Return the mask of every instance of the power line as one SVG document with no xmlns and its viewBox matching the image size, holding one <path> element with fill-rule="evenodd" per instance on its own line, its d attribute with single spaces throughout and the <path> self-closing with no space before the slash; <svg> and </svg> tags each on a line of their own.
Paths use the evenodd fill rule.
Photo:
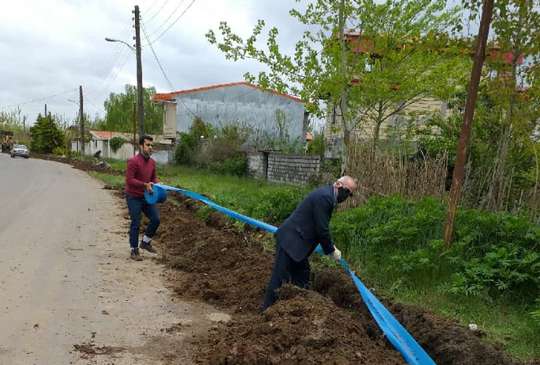
<svg viewBox="0 0 540 365">
<path fill-rule="evenodd" d="M 149 23 L 158 15 L 168 2 L 170 0 L 165 0 L 161 6 L 153 15 L 149 15 L 149 18 L 147 20 L 147 24 L 151 24 Z"/>
<path fill-rule="evenodd" d="M 18 103 L 7 105 L 0 107 L 0 109 L 7 110 L 5 109 L 10 109 L 14 107 L 19 107 L 23 105 L 29 104 L 46 100 L 55 97 L 69 93 L 78 90 L 74 88 L 72 88 L 62 92 L 49 95 L 42 97 L 32 99 Z"/>
<path fill-rule="evenodd" d="M 89 90 L 86 92 L 94 95 L 99 96 L 108 89 L 109 89 L 110 85 L 114 82 L 121 72 L 129 60 L 130 58 L 130 53 L 125 52 L 128 47 L 121 47 L 121 51 L 119 57 L 117 58 L 115 63 L 108 74 L 103 80 L 102 84 L 97 88 L 93 89 L 93 92 Z"/>
<path fill-rule="evenodd" d="M 111 65 L 107 75 L 103 78 L 100 86 L 94 89 L 94 94 L 98 95 L 105 91 L 108 88 L 112 81 L 114 81 L 123 68 L 127 62 L 129 57 L 126 58 L 124 46 L 116 43 L 117 48 L 114 54 L 110 59 L 115 61 Z M 120 31 L 120 35 L 123 35 L 130 27 L 129 23 Z"/>
<path fill-rule="evenodd" d="M 144 34 L 147 40 L 148 44 L 149 45 L 153 55 L 162 73 L 162 74 L 167 82 L 171 91 L 173 91 L 174 87 L 172 83 L 166 74 L 166 73 L 155 51 L 146 31 L 145 26 L 143 21 L 142 26 L 143 34 Z"/>
<path fill-rule="evenodd" d="M 145 27 L 143 22 L 142 26 L 143 32 L 149 44 L 155 59 L 164 77 L 169 85 L 170 91 L 174 91 L 174 87 L 172 83 L 166 74 L 152 45 L 145 30 Z M 193 117 L 197 117 L 196 113 L 195 113 L 185 104 L 181 98 L 180 98 L 176 100 L 178 100 Z"/>
<path fill-rule="evenodd" d="M 126 50 L 125 48 L 121 46 L 120 51 L 118 55 L 107 76 L 104 78 L 102 83 L 98 90 L 102 91 L 108 87 L 116 72 L 117 73 L 118 72 L 118 68 L 121 64 L 123 67 L 129 58 L 130 55 L 129 52 L 126 54 Z"/>
<path fill-rule="evenodd" d="M 155 43 L 157 41 L 173 27 L 183 15 L 187 14 L 186 13 L 191 7 L 194 4 L 196 0 L 192 0 L 190 3 L 179 16 L 175 19 L 173 23 L 172 23 L 158 36 L 151 42 Z"/>
<path fill-rule="evenodd" d="M 162 27 L 166 27 L 166 25 L 171 18 L 176 15 L 177 12 L 181 7 L 185 1 L 186 0 L 180 0 L 180 1 L 176 7 L 174 9 L 162 23 L 158 26 L 156 28 L 150 35 L 150 37 L 152 37 L 157 34 L 161 31 Z"/>
<path fill-rule="evenodd" d="M 152 1 L 151 4 L 147 9 L 148 12 L 150 12 L 155 5 L 156 5 L 157 1 Z M 146 1 L 145 4 L 146 6 Z"/>
</svg>

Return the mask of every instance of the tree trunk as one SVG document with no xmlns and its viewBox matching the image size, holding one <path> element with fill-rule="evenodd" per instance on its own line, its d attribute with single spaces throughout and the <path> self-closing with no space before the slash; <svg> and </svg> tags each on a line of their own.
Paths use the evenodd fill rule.
<svg viewBox="0 0 540 365">
<path fill-rule="evenodd" d="M 464 115 L 464 120 L 461 131 L 457 149 L 457 153 L 456 164 L 454 169 L 451 189 L 449 198 L 447 219 L 445 224 L 444 237 L 446 245 L 450 245 L 453 238 L 454 221 L 457 209 L 461 196 L 461 190 L 464 178 L 464 169 L 467 156 L 467 151 L 471 133 L 471 129 L 480 78 L 485 56 L 485 51 L 493 10 L 493 0 L 484 0 L 483 5 L 481 21 L 478 35 L 473 67 L 470 82 L 468 88 L 468 95 Z"/>
<path fill-rule="evenodd" d="M 511 196 L 510 192 L 507 188 L 507 182 L 513 175 L 508 176 L 507 171 L 509 151 L 512 139 L 515 111 L 517 102 L 516 98 L 517 86 L 517 69 L 522 47 L 522 34 L 518 29 L 512 38 L 512 58 L 510 78 L 508 79 L 507 71 L 503 69 L 503 74 L 498 75 L 504 88 L 508 90 L 509 96 L 508 110 L 505 127 L 502 134 L 495 163 L 493 176 L 488 195 L 488 209 L 497 210 L 501 210 L 505 204 L 505 200 Z M 519 20 L 519 24 L 523 24 L 527 3 L 520 3 Z M 502 120 L 504 126 L 504 114 Z"/>
<path fill-rule="evenodd" d="M 338 20 L 340 48 L 341 54 L 340 71 L 344 79 L 342 80 L 343 84 L 341 89 L 340 102 L 341 119 L 343 132 L 343 145 L 341 167 L 341 175 L 344 175 L 347 169 L 350 141 L 350 132 L 347 121 L 348 103 L 347 73 L 346 72 L 347 67 L 345 37 L 344 35 L 345 31 L 346 18 L 345 11 L 345 0 L 341 0 Z"/>
<path fill-rule="evenodd" d="M 373 135 L 372 152 L 374 155 L 377 149 L 380 135 L 380 128 L 382 123 L 378 121 L 375 124 Z"/>
</svg>

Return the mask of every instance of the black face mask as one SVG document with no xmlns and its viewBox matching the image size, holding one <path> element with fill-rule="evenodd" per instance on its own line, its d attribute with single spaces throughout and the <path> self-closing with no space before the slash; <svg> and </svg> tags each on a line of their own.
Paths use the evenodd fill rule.
<svg viewBox="0 0 540 365">
<path fill-rule="evenodd" d="M 338 203 L 340 203 L 346 200 L 351 194 L 350 190 L 347 190 L 349 189 L 343 187 L 339 187 L 338 190 L 337 197 L 336 199 Z"/>
</svg>

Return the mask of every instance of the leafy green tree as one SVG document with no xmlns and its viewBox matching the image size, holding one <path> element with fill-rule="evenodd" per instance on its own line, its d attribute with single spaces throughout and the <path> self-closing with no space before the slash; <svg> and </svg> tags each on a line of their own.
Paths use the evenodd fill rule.
<svg viewBox="0 0 540 365">
<path fill-rule="evenodd" d="M 64 148 L 64 133 L 63 133 L 54 117 L 50 114 L 46 116 L 39 114 L 37 118 L 37 122 L 30 128 L 30 133 L 32 138 L 31 145 L 31 150 L 40 153 L 52 153 L 55 148 Z"/>
<path fill-rule="evenodd" d="M 460 28 L 459 8 L 447 10 L 445 0 L 399 0 L 380 3 L 372 0 L 316 0 L 307 4 L 305 11 L 291 10 L 290 14 L 306 27 L 303 37 L 297 41 L 294 54 L 288 55 L 281 50 L 278 40 L 279 30 L 274 27 L 269 30 L 267 37 L 267 49 L 257 48 L 256 44 L 265 26 L 265 21 L 259 20 L 250 37 L 245 40 L 233 32 L 225 21 L 218 26 L 221 34 L 219 40 L 214 31 L 207 32 L 207 39 L 225 53 L 226 58 L 236 61 L 244 59 L 254 59 L 267 66 L 269 71 L 259 73 L 257 77 L 248 73 L 245 78 L 262 86 L 298 95 L 306 102 L 309 110 L 320 116 L 327 113 L 327 107 L 338 106 L 340 117 L 340 128 L 346 146 L 350 145 L 351 131 L 363 125 L 371 125 L 373 129 L 373 139 L 375 146 L 379 138 L 381 124 L 403 111 L 411 104 L 427 96 L 443 97 L 464 83 L 464 70 L 469 58 L 458 57 L 456 43 L 448 34 Z M 344 30 L 350 20 L 355 24 L 351 30 Z M 354 39 L 350 37 L 355 33 L 359 35 Z"/>
<path fill-rule="evenodd" d="M 533 156 L 535 143 L 530 137 L 537 125 L 540 115 L 538 107 L 540 103 L 540 84 L 537 78 L 537 70 L 540 65 L 540 41 L 537 36 L 540 31 L 540 2 L 536 0 L 506 0 L 497 2 L 493 26 L 495 37 L 495 43 L 488 58 L 488 64 L 490 75 L 487 79 L 486 97 L 490 100 L 492 107 L 485 117 L 490 123 L 496 151 L 490 155 L 492 166 L 489 172 L 489 182 L 483 205 L 492 209 L 503 209 L 507 194 L 511 194 L 508 176 L 512 178 L 513 190 L 520 191 L 526 182 L 520 174 L 511 171 L 524 171 L 534 168 Z"/>
<path fill-rule="evenodd" d="M 492 36 L 487 48 L 483 77 L 481 82 L 473 127 L 472 141 L 467 158 L 468 173 L 465 192 L 466 203 L 485 208 L 496 210 L 513 210 L 528 206 L 532 212 L 538 212 L 538 180 L 539 172 L 538 155 L 539 143 L 532 137 L 539 124 L 540 114 L 540 83 L 538 82 L 540 53 L 540 41 L 537 35 L 540 31 L 540 2 L 529 0 L 501 0 L 494 3 Z M 452 132 L 452 128 L 441 128 L 442 132 L 431 146 L 442 146 L 441 140 L 456 142 L 457 136 L 451 137 L 447 132 Z M 472 20 L 479 15 L 480 1 L 464 1 L 464 5 L 471 10 Z M 463 110 L 465 94 L 458 98 L 458 110 Z"/>
<path fill-rule="evenodd" d="M 125 85 L 124 93 L 111 93 L 104 104 L 106 115 L 103 121 L 100 121 L 97 125 L 99 128 L 112 131 L 132 132 L 134 123 L 134 105 L 137 99 L 137 90 L 135 86 L 131 85 Z M 163 114 L 162 107 L 156 104 L 151 101 L 151 96 L 157 92 L 154 87 L 144 89 L 144 112 L 145 110 L 144 127 L 146 133 L 161 133 L 163 128 Z"/>
</svg>

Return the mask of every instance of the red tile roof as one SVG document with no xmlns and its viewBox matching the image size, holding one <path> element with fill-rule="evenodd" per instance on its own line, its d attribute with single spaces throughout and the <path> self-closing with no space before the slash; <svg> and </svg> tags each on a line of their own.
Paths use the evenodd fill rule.
<svg viewBox="0 0 540 365">
<path fill-rule="evenodd" d="M 152 99 L 155 101 L 171 101 L 177 95 L 187 94 L 210 90 L 214 89 L 240 85 L 247 86 L 252 88 L 270 92 L 276 95 L 282 96 L 293 100 L 302 103 L 301 99 L 295 96 L 290 95 L 273 90 L 265 89 L 256 85 L 252 84 L 248 82 L 243 81 L 241 82 L 234 82 L 230 83 L 216 84 L 198 88 L 182 90 L 172 92 L 168 93 L 157 93 L 153 95 Z"/>
<path fill-rule="evenodd" d="M 113 139 L 113 133 L 115 132 L 109 131 L 101 131 L 93 130 L 89 132 L 97 137 L 97 139 L 104 140 L 110 140 L 112 137 Z"/>
<path fill-rule="evenodd" d="M 94 139 L 107 141 L 115 137 L 120 137 L 130 142 L 133 140 L 133 134 L 126 132 L 107 131 L 93 130 L 88 131 Z M 162 144 L 171 144 L 170 138 L 167 138 L 162 135 L 152 134 L 148 134 L 153 138 L 155 143 Z M 138 138 L 138 133 L 136 138 Z"/>
</svg>

